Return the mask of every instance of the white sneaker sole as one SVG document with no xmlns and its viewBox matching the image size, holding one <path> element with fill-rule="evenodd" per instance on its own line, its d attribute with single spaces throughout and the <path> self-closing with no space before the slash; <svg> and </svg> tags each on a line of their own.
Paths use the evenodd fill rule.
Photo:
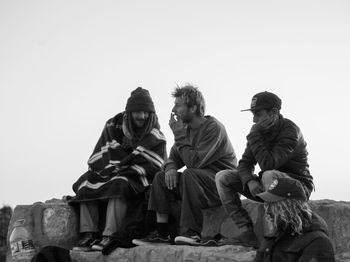
<svg viewBox="0 0 350 262">
<path fill-rule="evenodd" d="M 195 240 L 187 237 L 181 236 L 179 236 L 175 238 L 175 243 L 178 245 L 186 245 L 197 246 L 201 245 L 200 240 Z"/>
</svg>

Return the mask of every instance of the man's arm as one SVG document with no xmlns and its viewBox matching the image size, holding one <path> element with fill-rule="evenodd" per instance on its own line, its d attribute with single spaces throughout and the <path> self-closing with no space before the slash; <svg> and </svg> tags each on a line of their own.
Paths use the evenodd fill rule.
<svg viewBox="0 0 350 262">
<path fill-rule="evenodd" d="M 175 145 L 173 145 L 170 151 L 170 153 L 169 157 L 165 162 L 163 166 L 163 167 L 165 174 L 165 183 L 167 187 L 167 188 L 172 189 L 176 187 L 178 182 L 178 174 L 177 170 L 183 167 L 185 165 L 184 164 L 181 158 L 178 153 L 177 149 Z"/>
<path fill-rule="evenodd" d="M 186 129 L 180 129 L 174 131 L 175 141 L 175 145 L 183 161 L 188 168 L 201 168 L 208 165 L 212 163 L 223 156 L 224 150 L 228 143 L 230 143 L 227 137 L 227 135 L 223 127 L 218 125 L 218 123 L 212 121 L 201 134 L 198 135 L 200 136 L 199 140 L 193 148 L 188 137 L 187 138 Z"/>
<path fill-rule="evenodd" d="M 297 126 L 293 125 L 287 125 L 280 133 L 274 142 L 274 144 L 264 142 L 261 132 L 256 131 L 249 133 L 247 137 L 248 143 L 252 154 L 256 160 L 260 167 L 262 171 L 267 170 L 277 169 L 284 164 L 291 158 L 298 143 L 299 136 L 301 135 L 299 130 Z"/>
<path fill-rule="evenodd" d="M 164 164 L 162 168 L 166 171 L 173 169 L 171 170 L 177 170 L 183 167 L 184 165 L 184 164 L 181 158 L 178 153 L 177 149 L 175 145 L 173 145 L 170 151 L 170 153 L 168 159 L 166 159 Z"/>
<path fill-rule="evenodd" d="M 116 125 L 114 118 L 118 118 L 119 114 L 113 118 L 108 120 L 105 125 L 97 143 L 88 161 L 89 169 L 95 171 L 99 171 L 105 168 L 110 165 L 110 160 L 114 160 L 114 156 L 116 155 L 118 159 L 121 159 L 128 156 L 129 154 L 121 144 L 121 137 L 119 137 L 115 131 Z M 111 151 L 113 153 L 111 156 Z"/>
<path fill-rule="evenodd" d="M 239 161 L 238 172 L 238 173 L 240 177 L 244 188 L 247 186 L 253 196 L 263 191 L 261 184 L 257 179 L 257 177 L 253 175 L 255 168 L 256 163 L 257 163 L 249 147 L 249 145 L 247 142 L 247 146 L 241 160 Z"/>
</svg>

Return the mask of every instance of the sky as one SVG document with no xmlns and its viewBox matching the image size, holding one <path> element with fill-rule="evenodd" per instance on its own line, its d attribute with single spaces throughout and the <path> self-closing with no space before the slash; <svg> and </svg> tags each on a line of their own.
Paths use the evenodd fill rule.
<svg viewBox="0 0 350 262">
<path fill-rule="evenodd" d="M 205 0 L 94 1 L 82 0 L 0 0 L 0 174 L 1 178 L 0 205 L 25 205 L 73 194 L 72 185 L 87 169 L 87 161 L 107 120 L 125 109 L 126 101 L 131 91 L 140 86 L 149 90 L 155 104 L 162 130 L 166 137 L 168 151 L 173 143 L 173 135 L 167 124 L 174 100 L 171 95 L 176 85 L 195 84 L 203 94 L 207 104 L 206 114 L 214 116 L 224 124 L 239 160 L 241 158 L 252 122 L 252 114 L 241 110 L 249 107 L 252 96 L 261 91 L 275 92 L 282 100 L 281 114 L 299 125 L 308 144 L 310 170 L 316 187 L 310 199 L 329 199 L 350 201 L 348 182 L 349 119 L 348 112 L 350 77 L 350 2 L 345 0 L 242 1 L 232 0 L 209 1 Z"/>
</svg>

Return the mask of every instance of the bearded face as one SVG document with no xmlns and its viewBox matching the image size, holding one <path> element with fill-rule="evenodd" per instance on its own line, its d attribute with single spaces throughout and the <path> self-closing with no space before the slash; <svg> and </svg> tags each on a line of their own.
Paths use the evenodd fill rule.
<svg viewBox="0 0 350 262">
<path fill-rule="evenodd" d="M 142 111 L 138 111 L 136 112 L 132 112 L 131 114 L 133 123 L 136 127 L 141 128 L 144 126 L 147 121 L 149 117 L 149 112 Z"/>
<path fill-rule="evenodd" d="M 175 103 L 173 108 L 172 111 L 178 119 L 182 120 L 183 122 L 183 123 L 187 124 L 191 122 L 193 118 L 194 114 L 193 114 L 183 98 L 179 97 L 178 96 L 175 100 Z"/>
</svg>

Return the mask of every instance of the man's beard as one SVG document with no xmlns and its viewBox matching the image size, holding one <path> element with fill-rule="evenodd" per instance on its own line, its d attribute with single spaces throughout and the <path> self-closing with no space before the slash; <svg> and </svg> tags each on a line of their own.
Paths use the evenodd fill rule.
<svg viewBox="0 0 350 262">
<path fill-rule="evenodd" d="M 134 119 L 132 122 L 132 124 L 133 128 L 138 129 L 142 129 L 146 126 L 147 120 L 148 119 Z"/>
<path fill-rule="evenodd" d="M 192 121 L 192 117 L 190 113 L 189 115 L 189 112 L 185 112 L 187 113 L 180 115 L 180 118 L 184 124 L 188 124 Z"/>
</svg>

